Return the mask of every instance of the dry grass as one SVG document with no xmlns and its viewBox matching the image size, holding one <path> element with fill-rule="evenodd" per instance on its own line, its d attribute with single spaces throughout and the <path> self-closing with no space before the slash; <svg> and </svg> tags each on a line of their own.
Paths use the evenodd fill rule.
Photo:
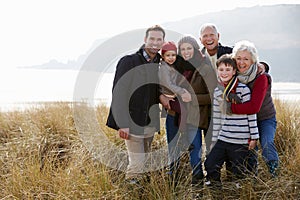
<svg viewBox="0 0 300 200">
<path fill-rule="evenodd" d="M 113 131 L 105 126 L 108 109 L 101 105 L 95 109 L 89 108 L 84 105 L 79 105 L 76 109 L 68 103 L 58 102 L 32 107 L 24 111 L 19 111 L 0 113 L 0 199 L 140 199 L 139 191 L 129 190 L 123 183 L 124 174 L 123 170 L 126 165 L 126 159 L 123 154 L 112 156 L 111 151 L 107 150 L 105 163 L 109 162 L 121 164 L 120 170 L 116 170 L 101 163 L 98 157 L 90 150 L 94 149 L 82 140 L 87 132 L 81 130 L 90 130 L 89 133 L 94 137 L 90 142 L 99 139 L 99 147 L 103 146 L 101 137 L 97 135 L 97 131 L 102 131 L 110 142 L 120 149 L 124 149 L 124 141 L 120 140 Z M 278 126 L 276 138 L 276 144 L 281 158 L 281 173 L 277 179 L 271 179 L 260 156 L 259 174 L 257 178 L 250 177 L 242 183 L 242 188 L 238 190 L 228 182 L 224 186 L 223 199 L 300 199 L 300 113 L 299 102 L 283 102 L 276 100 Z M 145 187 L 143 194 L 143 199 L 190 199 L 190 183 L 188 156 L 184 155 L 181 170 L 181 178 L 179 184 L 175 189 L 169 186 L 167 178 L 162 169 L 150 173 L 151 177 L 150 183 L 142 183 Z M 166 145 L 164 129 L 161 134 L 156 136 L 152 147 L 157 149 Z M 204 188 L 204 200 L 211 196 Z M 97 122 L 98 129 L 92 121 Z M 104 152 L 96 152 L 100 154 Z"/>
</svg>

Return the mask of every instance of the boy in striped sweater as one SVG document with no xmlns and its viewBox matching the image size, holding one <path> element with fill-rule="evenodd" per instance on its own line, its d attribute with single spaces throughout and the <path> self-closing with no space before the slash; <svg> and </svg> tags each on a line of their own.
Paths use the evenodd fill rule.
<svg viewBox="0 0 300 200">
<path fill-rule="evenodd" d="M 257 125 L 256 114 L 249 115 L 243 114 L 226 114 L 226 108 L 228 100 L 233 103 L 244 103 L 250 100 L 251 96 L 250 90 L 246 85 L 239 82 L 235 75 L 237 70 L 235 61 L 229 54 L 225 54 L 218 59 L 217 63 L 218 85 L 215 89 L 214 93 L 213 110 L 213 132 L 211 150 L 204 164 L 207 172 L 207 185 L 213 185 L 211 186 L 221 187 L 221 176 L 220 171 L 225 160 L 231 162 L 233 176 L 235 180 L 243 177 L 243 175 L 246 171 L 246 158 L 250 150 L 254 149 L 257 143 L 259 137 Z"/>
</svg>

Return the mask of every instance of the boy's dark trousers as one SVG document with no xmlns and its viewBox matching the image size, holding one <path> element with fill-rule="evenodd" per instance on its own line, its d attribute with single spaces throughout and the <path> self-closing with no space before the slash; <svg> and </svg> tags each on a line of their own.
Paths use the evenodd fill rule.
<svg viewBox="0 0 300 200">
<path fill-rule="evenodd" d="M 248 145 L 240 144 L 235 144 L 226 142 L 219 140 L 217 142 L 209 154 L 205 162 L 205 168 L 207 172 L 207 179 L 211 181 L 212 182 L 221 182 L 221 169 L 224 162 L 228 160 L 231 164 L 233 176 L 238 179 L 243 177 L 246 170 L 245 171 L 246 166 L 245 159 L 248 155 L 249 151 L 248 150 Z"/>
</svg>

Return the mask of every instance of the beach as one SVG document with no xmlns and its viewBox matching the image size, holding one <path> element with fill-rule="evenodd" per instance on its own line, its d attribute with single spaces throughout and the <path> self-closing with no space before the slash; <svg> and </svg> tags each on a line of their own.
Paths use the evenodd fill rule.
<svg viewBox="0 0 300 200">
<path fill-rule="evenodd" d="M 92 105 L 98 105 L 99 103 L 110 104 L 112 91 L 112 85 L 114 73 L 88 72 L 83 72 L 76 70 L 60 70 L 38 69 L 14 69 L 0 75 L 0 92 L 1 96 L 0 103 L 0 110 L 5 111 L 19 109 L 23 109 L 29 106 L 46 102 L 54 102 L 58 101 L 71 102 L 75 102 L 74 92 L 81 83 L 78 79 L 80 73 L 85 73 L 88 78 L 90 76 L 97 81 L 88 85 L 92 86 L 92 90 L 88 96 L 84 92 L 76 96 L 76 102 L 79 98 L 83 101 L 87 101 Z M 272 97 L 287 101 L 295 101 L 300 100 L 300 82 L 297 83 L 293 82 L 274 82 L 272 86 Z"/>
</svg>

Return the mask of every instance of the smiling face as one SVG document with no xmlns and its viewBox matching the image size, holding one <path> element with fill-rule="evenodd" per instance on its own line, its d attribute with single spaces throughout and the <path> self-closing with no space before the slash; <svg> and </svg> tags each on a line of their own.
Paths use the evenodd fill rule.
<svg viewBox="0 0 300 200">
<path fill-rule="evenodd" d="M 179 48 L 179 50 L 181 53 L 182 57 L 186 60 L 188 60 L 192 58 L 194 54 L 194 46 L 193 48 L 192 44 L 188 43 L 182 43 Z"/>
<path fill-rule="evenodd" d="M 149 31 L 148 36 L 144 38 L 145 45 L 145 49 L 147 53 L 148 53 L 151 58 L 155 57 L 158 52 L 161 48 L 164 42 L 164 35 L 162 31 Z"/>
<path fill-rule="evenodd" d="M 243 73 L 249 69 L 252 64 L 254 64 L 253 59 L 252 61 L 252 56 L 250 52 L 246 50 L 242 50 L 244 51 L 238 51 L 235 56 L 235 58 L 239 72 Z"/>
<path fill-rule="evenodd" d="M 168 51 L 166 51 L 162 56 L 163 60 L 170 65 L 172 65 L 176 60 L 176 55 L 177 55 L 176 51 L 170 50 Z"/>
<path fill-rule="evenodd" d="M 228 84 L 229 82 L 236 73 L 236 70 L 233 68 L 234 67 L 228 64 L 227 65 L 224 63 L 220 63 L 217 69 L 217 72 L 219 79 L 223 82 L 221 83 Z"/>
<path fill-rule="evenodd" d="M 219 33 L 216 32 L 216 30 L 209 26 L 202 31 L 200 36 L 200 40 L 203 45 L 207 50 L 208 54 L 209 52 L 210 56 L 212 56 L 217 53 L 219 38 Z"/>
</svg>

